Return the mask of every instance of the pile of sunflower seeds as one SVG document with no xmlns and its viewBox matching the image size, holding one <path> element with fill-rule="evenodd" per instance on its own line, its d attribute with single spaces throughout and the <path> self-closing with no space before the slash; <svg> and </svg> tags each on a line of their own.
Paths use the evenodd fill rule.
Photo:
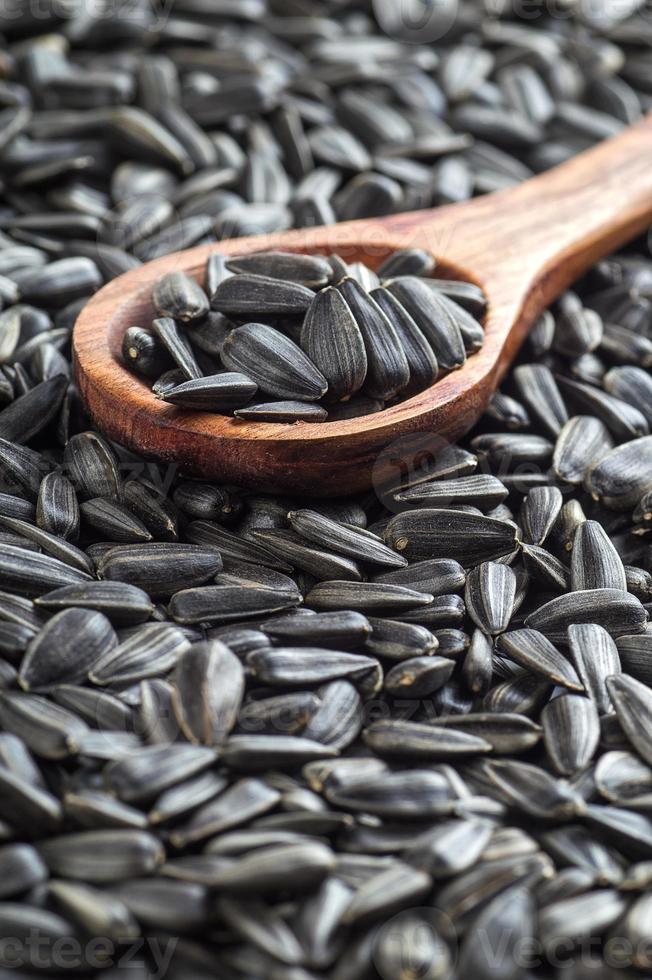
<svg viewBox="0 0 652 980">
<path fill-rule="evenodd" d="M 62 976 L 187 980 L 468 980 L 624 980 L 652 972 L 652 507 L 652 268 L 644 243 L 599 264 L 538 321 L 519 360 L 477 427 L 462 444 L 406 460 L 394 485 L 362 497 L 325 503 L 272 497 L 189 480 L 106 442 L 86 418 L 70 374 L 70 334 L 78 309 L 101 284 L 145 259 L 205 240 L 437 204 L 511 185 L 616 132 L 651 106 L 652 31 L 645 2 L 563 3 L 555 16 L 529 4 L 521 21 L 504 2 L 432 5 L 446 25 L 417 37 L 392 4 L 318 0 L 179 0 L 168 10 L 145 1 L 87 8 L 46 1 L 2 11 L 0 299 L 0 977 Z"/>
<path fill-rule="evenodd" d="M 451 297 L 457 297 L 481 315 L 485 305 L 482 291 L 470 283 L 425 277 L 435 268 L 434 259 L 420 248 L 397 250 L 380 265 L 377 274 L 360 262 L 348 265 L 339 257 L 263 251 L 228 260 L 216 253 L 209 258 L 205 275 L 206 290 L 183 272 L 169 272 L 154 285 L 152 297 L 157 316 L 149 328 L 131 326 L 123 335 L 123 361 L 137 373 L 154 379 L 153 389 L 161 399 L 182 409 L 231 413 L 237 418 L 259 421 L 323 421 L 378 412 L 399 396 L 408 397 L 432 385 L 441 373 L 462 367 L 468 354 L 482 347 L 483 331 L 476 317 Z"/>
</svg>

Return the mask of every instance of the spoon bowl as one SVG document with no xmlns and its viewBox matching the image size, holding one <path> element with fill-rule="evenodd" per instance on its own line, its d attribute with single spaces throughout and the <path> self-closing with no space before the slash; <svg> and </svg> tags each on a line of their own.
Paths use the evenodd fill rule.
<svg viewBox="0 0 652 980">
<path fill-rule="evenodd" d="M 426 463 L 472 427 L 482 413 L 536 319 L 549 303 L 592 264 L 645 229 L 652 217 L 652 115 L 616 137 L 558 167 L 513 188 L 469 201 L 436 209 L 204 245 L 160 258 L 130 271 L 101 289 L 81 311 L 72 337 L 75 371 L 80 393 L 95 424 L 112 439 L 142 454 L 175 464 L 190 475 L 271 492 L 296 492 L 325 497 L 339 496 L 394 484 L 400 474 Z M 436 277 L 470 280 L 485 291 L 484 345 L 459 369 L 439 379 L 434 385 L 375 414 L 335 422 L 255 423 L 210 413 L 181 411 L 156 398 L 147 383 L 130 372 L 121 361 L 121 341 L 128 326 L 149 324 L 154 315 L 151 299 L 154 283 L 168 271 L 184 271 L 201 282 L 210 253 L 233 255 L 271 249 L 324 254 L 336 253 L 349 262 L 360 261 L 374 269 L 393 251 L 411 247 L 423 248 L 437 259 Z"/>
</svg>

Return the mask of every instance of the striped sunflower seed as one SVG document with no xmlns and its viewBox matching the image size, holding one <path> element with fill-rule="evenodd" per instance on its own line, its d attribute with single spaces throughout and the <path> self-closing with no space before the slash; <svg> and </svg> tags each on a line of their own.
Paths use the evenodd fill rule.
<svg viewBox="0 0 652 980">
<path fill-rule="evenodd" d="M 104 582 L 90 581 L 80 585 L 65 586 L 37 597 L 36 606 L 47 611 L 57 612 L 75 607 L 82 609 L 95 610 L 105 616 L 116 626 L 127 626 L 138 625 L 147 621 L 155 608 L 147 593 L 137 587 L 119 582 Z"/>
<path fill-rule="evenodd" d="M 546 678 L 551 682 L 574 691 L 582 691 L 583 687 L 575 670 L 569 660 L 559 652 L 547 636 L 533 628 L 526 628 L 501 634 L 498 643 L 499 649 L 517 663 Z"/>
<path fill-rule="evenodd" d="M 173 271 L 163 276 L 155 283 L 152 293 L 152 301 L 159 316 L 168 317 L 186 322 L 202 319 L 209 311 L 209 302 L 202 288 L 194 280 L 184 273 L 179 271 Z"/>
<path fill-rule="evenodd" d="M 300 536 L 325 548 L 359 560 L 383 567 L 400 568 L 407 566 L 406 559 L 383 544 L 381 540 L 364 529 L 350 528 L 317 512 L 306 509 L 289 511 L 287 518 L 291 526 Z"/>
<path fill-rule="evenodd" d="M 597 749 L 600 739 L 600 726 L 597 708 L 592 700 L 580 695 L 566 694 L 555 698 L 546 705 L 541 714 L 544 742 L 548 756 L 556 772 L 568 776 L 575 773 L 589 765 Z"/>
<path fill-rule="evenodd" d="M 367 373 L 367 356 L 362 334 L 355 318 L 342 293 L 331 285 L 317 293 L 307 311 L 301 328 L 300 343 L 302 349 L 328 382 L 328 400 L 348 399 L 363 386 Z"/>
<path fill-rule="evenodd" d="M 20 666 L 19 681 L 22 688 L 27 691 L 45 688 L 57 683 L 73 683 L 83 680 L 95 662 L 118 646 L 118 639 L 108 619 L 100 612 L 70 607 L 54 615 L 29 644 Z"/>
<path fill-rule="evenodd" d="M 647 620 L 646 610 L 636 598 L 627 592 L 611 589 L 592 589 L 573 592 L 554 598 L 531 613 L 525 618 L 525 625 L 543 633 L 553 642 L 565 642 L 567 628 L 574 624 L 592 623 L 602 626 L 613 638 L 644 631 Z"/>
<path fill-rule="evenodd" d="M 452 558 L 465 567 L 470 567 L 478 562 L 491 560 L 508 554 L 516 549 L 518 542 L 518 532 L 514 525 L 487 517 L 452 510 L 418 509 L 397 515 L 389 521 L 384 536 L 386 543 L 411 561 L 420 561 L 433 558 Z"/>
<path fill-rule="evenodd" d="M 617 645 L 604 628 L 594 624 L 575 624 L 568 627 L 568 642 L 571 656 L 586 693 L 595 703 L 600 715 L 606 714 L 612 710 L 611 697 L 606 683 L 608 678 L 621 673 L 620 657 Z"/>
<path fill-rule="evenodd" d="M 570 585 L 573 591 L 593 589 L 611 589 L 627 591 L 627 584 L 624 566 L 620 557 L 601 524 L 595 521 L 589 520 L 581 524 L 576 530 L 571 554 Z"/>
<path fill-rule="evenodd" d="M 599 462 L 613 447 L 613 441 L 604 423 L 594 416 L 580 415 L 569 419 L 561 429 L 555 445 L 552 462 L 553 470 L 558 478 L 567 483 L 578 485 L 582 483 L 588 470 L 595 462 Z"/>
<path fill-rule="evenodd" d="M 619 722 L 628 740 L 646 762 L 652 763 L 652 696 L 647 686 L 629 675 L 621 673 L 608 678 L 606 684 Z"/>
<path fill-rule="evenodd" d="M 182 631 L 171 624 L 163 623 L 152 623 L 139 627 L 117 646 L 104 653 L 94 661 L 88 675 L 90 682 L 101 686 L 133 683 L 142 679 L 163 674 L 175 666 L 178 659 L 189 645 L 189 641 Z"/>
<path fill-rule="evenodd" d="M 502 633 L 508 626 L 513 612 L 516 588 L 516 577 L 514 571 L 507 565 L 489 561 L 479 565 L 467 575 L 465 591 L 465 603 L 468 614 L 477 626 L 485 632 L 491 635 Z"/>
<path fill-rule="evenodd" d="M 172 706 L 182 731 L 189 741 L 207 745 L 220 745 L 235 725 L 244 691 L 244 675 L 241 663 L 225 645 L 216 640 L 191 645 L 179 659 L 172 675 Z"/>
<path fill-rule="evenodd" d="M 197 545 L 157 542 L 144 544 L 111 547 L 101 559 L 98 566 L 98 575 L 105 580 L 123 582 L 139 588 L 155 597 L 166 597 L 175 593 L 185 585 L 190 586 L 200 585 L 208 581 L 222 569 L 222 558 L 216 548 Z"/>
<path fill-rule="evenodd" d="M 222 348 L 222 360 L 226 367 L 235 372 L 241 372 L 255 382 L 262 391 L 282 398 L 309 402 L 317 400 L 325 394 L 328 388 L 327 380 L 301 349 L 291 340 L 273 328 L 261 323 L 248 323 L 231 331 Z"/>
</svg>

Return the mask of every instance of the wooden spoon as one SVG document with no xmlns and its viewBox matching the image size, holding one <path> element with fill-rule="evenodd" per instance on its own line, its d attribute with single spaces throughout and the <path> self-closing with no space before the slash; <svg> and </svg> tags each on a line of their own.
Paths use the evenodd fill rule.
<svg viewBox="0 0 652 980">
<path fill-rule="evenodd" d="M 506 191 L 436 209 L 204 245 L 158 259 L 125 274 L 104 287 L 89 301 L 77 320 L 73 341 L 76 376 L 81 394 L 96 425 L 112 439 L 144 455 L 175 463 L 189 474 L 266 491 L 299 492 L 320 496 L 339 496 L 395 482 L 399 473 L 426 462 L 472 427 L 482 413 L 535 319 L 555 297 L 596 261 L 644 230 L 652 219 L 652 113 L 641 122 L 557 168 Z M 469 280 L 483 288 L 488 300 L 484 346 L 460 368 L 420 393 L 379 413 L 345 421 L 285 424 L 244 422 L 215 414 L 180 411 L 157 399 L 147 384 L 122 366 L 120 349 L 125 328 L 152 320 L 151 289 L 157 278 L 172 270 L 183 270 L 201 281 L 207 257 L 214 251 L 232 255 L 267 249 L 341 254 L 347 261 L 360 260 L 374 269 L 390 252 L 407 247 L 425 248 L 438 259 L 437 275 Z"/>
</svg>

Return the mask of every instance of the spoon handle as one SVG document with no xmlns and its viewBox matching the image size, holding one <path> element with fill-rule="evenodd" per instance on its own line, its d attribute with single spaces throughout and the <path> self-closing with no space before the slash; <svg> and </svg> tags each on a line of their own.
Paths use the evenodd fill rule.
<svg viewBox="0 0 652 980">
<path fill-rule="evenodd" d="M 595 262 L 641 232 L 652 222 L 652 112 L 640 122 L 565 163 L 515 187 L 464 204 L 388 219 L 393 229 L 403 237 L 471 271 L 482 286 L 484 280 L 494 281 L 514 277 L 528 293 L 534 284 L 542 289 L 541 306 L 551 299 Z"/>
</svg>

